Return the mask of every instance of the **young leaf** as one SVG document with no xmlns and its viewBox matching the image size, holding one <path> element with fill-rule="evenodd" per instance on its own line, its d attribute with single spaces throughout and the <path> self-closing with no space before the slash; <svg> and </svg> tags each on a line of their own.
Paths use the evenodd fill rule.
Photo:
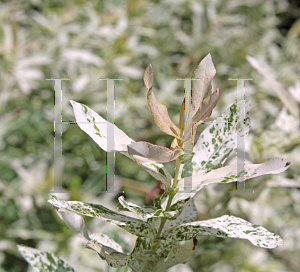
<svg viewBox="0 0 300 272">
<path fill-rule="evenodd" d="M 133 203 L 130 203 L 126 202 L 123 196 L 120 196 L 118 199 L 122 207 L 122 210 L 130 211 L 140 216 L 142 219 L 146 219 L 154 217 L 162 217 L 171 218 L 178 215 L 178 211 L 165 211 L 162 209 L 158 209 L 156 210 L 152 208 L 141 207 Z"/>
<path fill-rule="evenodd" d="M 236 148 L 236 138 L 237 132 L 241 137 L 247 136 L 250 129 L 250 117 L 251 101 L 247 101 L 244 105 L 244 100 L 234 104 L 202 132 L 193 150 L 195 154 L 192 159 L 193 165 L 193 172 L 194 174 L 201 171 L 216 169 L 222 167 L 228 157 L 234 148 Z M 243 117 L 245 112 L 245 125 Z"/>
<path fill-rule="evenodd" d="M 63 271 L 66 272 L 75 272 L 75 270 L 66 262 L 62 259 L 51 253 L 24 246 L 18 245 L 17 246 L 20 253 L 23 257 L 34 269 L 34 271 L 38 272 L 42 271 L 43 272 Z"/>
<path fill-rule="evenodd" d="M 148 104 L 150 108 L 151 113 L 155 123 L 160 130 L 165 133 L 174 137 L 179 138 L 180 138 L 180 131 L 178 127 L 173 123 L 169 116 L 168 112 L 167 107 L 159 102 L 156 98 L 152 90 L 149 90 L 147 96 Z"/>
<path fill-rule="evenodd" d="M 182 153 L 182 151 L 178 150 L 177 149 L 173 151 L 165 147 L 160 146 L 151 144 L 150 143 L 141 141 L 142 142 L 136 142 L 128 145 L 128 151 L 129 155 L 132 155 L 136 162 L 139 164 L 147 162 L 169 162 L 174 160 L 178 158 Z"/>
<path fill-rule="evenodd" d="M 76 121 L 79 127 L 91 137 L 104 151 L 108 151 L 107 148 L 107 141 L 110 141 L 110 144 L 115 146 L 115 151 L 120 153 L 128 157 L 134 161 L 133 157 L 128 154 L 127 147 L 128 144 L 134 143 L 134 141 L 130 138 L 121 130 L 116 126 L 108 122 L 108 125 L 114 126 L 114 139 L 107 139 L 107 123 L 105 119 L 100 116 L 90 108 L 83 104 L 78 103 L 74 101 L 70 100 L 71 105 L 72 104 Z M 172 177 L 166 168 L 162 164 L 158 164 L 154 162 L 149 163 L 144 163 L 140 165 L 151 175 L 156 179 L 162 181 L 167 187 L 170 184 Z M 101 123 L 96 123 L 94 122 L 103 122 Z"/>
<path fill-rule="evenodd" d="M 54 195 L 47 201 L 51 204 L 59 208 L 63 208 L 76 213 L 87 216 L 101 219 L 106 222 L 116 225 L 119 227 L 124 229 L 133 235 L 150 237 L 154 237 L 157 231 L 150 226 L 150 225 L 143 221 L 127 216 L 121 214 L 113 211 L 101 205 L 95 204 L 91 204 L 83 202 L 71 201 L 66 201 L 58 200 Z"/>
<path fill-rule="evenodd" d="M 193 145 L 194 147 L 194 142 L 197 130 L 198 125 L 199 125 L 204 121 L 211 116 L 213 108 L 216 106 L 219 96 L 219 88 L 217 88 L 217 90 L 208 96 L 204 99 L 202 104 L 201 104 L 199 109 L 196 113 L 192 119 L 193 122 L 197 122 L 198 123 L 193 123 Z"/>
<path fill-rule="evenodd" d="M 283 244 L 283 242 L 279 235 L 270 232 L 264 228 L 258 225 L 250 223 L 240 218 L 232 216 L 225 215 L 218 218 L 202 221 L 194 222 L 183 224 L 168 230 L 164 232 L 163 236 L 160 238 L 163 240 L 163 244 L 170 242 L 179 241 L 184 241 L 189 240 L 198 235 L 211 235 L 223 238 L 233 238 L 246 239 L 250 241 L 253 245 L 265 248 L 271 249 Z"/>
<path fill-rule="evenodd" d="M 197 78 L 201 80 L 192 80 L 192 117 L 195 115 L 199 108 L 210 87 L 210 92 L 211 90 L 211 84 L 214 77 L 216 73 L 216 70 L 212 61 L 211 55 L 209 54 L 204 58 L 202 60 L 193 73 L 192 78 Z"/>
<path fill-rule="evenodd" d="M 148 90 L 152 89 L 154 82 L 154 76 L 152 66 L 150 63 L 149 65 L 146 69 L 143 76 L 144 83 L 146 87 Z"/>
<path fill-rule="evenodd" d="M 90 238 L 87 231 L 85 223 L 82 217 L 82 216 L 79 215 L 75 213 L 62 208 L 55 207 L 56 211 L 59 216 L 69 228 L 70 228 L 80 237 L 85 239 L 90 240 Z"/>
</svg>

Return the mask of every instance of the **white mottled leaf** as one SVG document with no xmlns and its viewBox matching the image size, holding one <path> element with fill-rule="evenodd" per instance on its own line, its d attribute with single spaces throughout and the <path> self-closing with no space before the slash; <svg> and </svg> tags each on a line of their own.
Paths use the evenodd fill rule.
<svg viewBox="0 0 300 272">
<path fill-rule="evenodd" d="M 234 148 L 236 148 L 236 138 L 237 132 L 242 137 L 247 136 L 250 129 L 250 115 L 251 101 L 247 101 L 245 105 L 243 100 L 234 104 L 202 132 L 193 150 L 195 154 L 192 159 L 193 167 L 193 172 L 194 174 L 200 171 L 215 169 L 222 167 L 228 157 Z M 245 125 L 243 118 L 245 110 Z M 241 128 L 244 127 L 244 130 Z"/>
<path fill-rule="evenodd" d="M 71 105 L 72 104 L 76 121 L 79 127 L 85 132 L 98 144 L 100 148 L 107 152 L 116 151 L 114 152 L 119 152 L 131 159 L 134 160 L 132 156 L 128 154 L 127 145 L 136 142 L 128 137 L 125 133 L 112 123 L 108 122 L 94 111 L 85 105 L 74 101 L 70 100 Z M 151 175 L 157 180 L 160 180 L 168 187 L 170 184 L 172 177 L 164 165 L 153 162 L 149 163 L 142 163 L 141 166 Z M 114 139 L 107 139 L 107 124 L 114 127 Z M 110 146 L 114 146 L 114 150 L 107 150 L 107 141 L 111 141 L 109 143 Z"/>
<path fill-rule="evenodd" d="M 123 253 L 123 249 L 122 249 L 121 245 L 120 245 L 112 239 L 106 235 L 101 233 L 93 233 L 95 234 L 91 234 L 90 237 L 91 240 L 95 240 L 99 243 L 100 243 L 105 246 L 112 248 L 117 251 Z"/>
<path fill-rule="evenodd" d="M 187 200 L 192 197 L 198 192 L 205 186 L 210 184 L 219 183 L 226 183 L 235 182 L 238 177 L 244 176 L 244 180 L 268 174 L 278 174 L 283 172 L 289 168 L 292 163 L 285 159 L 281 158 L 268 158 L 264 163 L 260 164 L 245 164 L 244 168 L 246 172 L 240 171 L 237 176 L 237 165 L 234 164 L 213 170 L 207 173 L 203 172 L 192 176 L 192 188 L 192 192 L 180 193 L 180 191 L 184 191 L 184 188 L 188 189 L 187 185 L 184 184 L 184 179 L 182 179 L 178 182 L 177 187 L 179 189 L 179 193 L 176 194 L 172 202 L 171 210 L 175 210 L 175 208 L 179 203 L 181 208 L 183 208 Z"/>
<path fill-rule="evenodd" d="M 152 208 L 146 207 L 141 207 L 133 203 L 130 203 L 126 202 L 123 196 L 120 196 L 118 199 L 122 207 L 122 210 L 130 211 L 138 215 L 143 219 L 146 219 L 154 217 L 162 217 L 171 218 L 179 214 L 179 212 L 177 211 L 163 211 L 163 209 L 158 209 L 156 210 Z"/>
<path fill-rule="evenodd" d="M 75 270 L 68 264 L 62 259 L 58 257 L 51 253 L 44 251 L 40 251 L 36 249 L 24 246 L 18 245 L 17 245 L 19 252 L 34 269 L 34 271 L 41 272 L 49 272 L 58 271 L 71 272 L 75 272 Z"/>
<path fill-rule="evenodd" d="M 178 158 L 183 152 L 177 149 L 175 150 L 171 150 L 165 147 L 156 145 L 141 141 L 142 142 L 136 142 L 128 145 L 128 151 L 129 155 L 132 155 L 136 162 L 139 164 L 146 162 L 169 162 L 174 160 Z"/>
<path fill-rule="evenodd" d="M 211 54 L 207 54 L 209 55 L 205 56 L 196 68 L 193 73 L 192 78 L 198 78 L 201 80 L 192 80 L 192 117 L 195 115 L 199 108 L 204 98 L 209 90 L 211 91 L 211 87 L 212 81 L 216 73 L 216 70 L 212 61 Z"/>
<path fill-rule="evenodd" d="M 177 244 L 179 245 L 174 245 L 169 254 L 168 258 L 163 262 L 159 262 L 156 266 L 156 271 L 168 271 L 166 270 L 178 264 L 187 262 L 187 260 L 193 252 L 192 248 L 190 248 Z"/>
<path fill-rule="evenodd" d="M 121 253 L 110 247 L 104 245 L 100 243 L 96 240 L 91 240 L 86 244 L 86 248 L 93 250 L 97 252 L 101 258 L 106 260 L 109 266 L 116 267 L 114 268 L 121 267 L 127 265 L 131 259 L 131 257 L 132 256 Z"/>
<path fill-rule="evenodd" d="M 132 234 L 139 236 L 154 237 L 156 232 L 150 225 L 143 221 L 127 216 L 121 214 L 113 211 L 101 205 L 75 201 L 66 201 L 58 200 L 54 195 L 47 201 L 51 204 L 59 208 L 63 208 L 76 213 L 87 216 L 101 219 L 106 222 L 116 225 L 124 229 Z"/>
<path fill-rule="evenodd" d="M 223 238 L 233 238 L 246 239 L 250 241 L 253 245 L 265 248 L 274 248 L 278 246 L 283 244 L 283 242 L 279 235 L 270 232 L 264 228 L 258 225 L 250 223 L 240 218 L 232 216 L 225 215 L 218 218 L 207 220 L 183 224 L 171 229 L 167 230 L 162 236 L 163 244 L 174 241 L 184 241 L 189 240 L 198 235 L 211 235 Z"/>
<path fill-rule="evenodd" d="M 69 228 L 71 228 L 79 237 L 84 238 L 88 240 L 90 240 L 90 238 L 87 231 L 85 223 L 82 217 L 82 216 L 79 215 L 73 212 L 67 210 L 63 208 L 54 207 L 56 211 L 59 216 Z"/>
<path fill-rule="evenodd" d="M 194 202 L 194 199 L 192 198 L 186 203 L 184 203 L 184 207 L 183 209 L 179 209 L 179 211 L 182 210 L 182 211 L 178 217 L 174 220 L 168 220 L 165 225 L 164 228 L 166 230 L 172 228 L 176 226 L 184 223 L 191 222 L 195 221 L 198 217 L 198 213 Z M 173 209 L 177 210 L 177 207 L 176 209 L 174 205 L 173 208 Z"/>
<path fill-rule="evenodd" d="M 262 62 L 255 58 L 250 56 L 246 56 L 247 61 L 249 62 L 251 66 L 257 70 L 265 79 L 271 87 L 275 92 L 282 102 L 291 112 L 297 119 L 299 116 L 299 108 L 297 103 L 286 89 L 286 86 L 282 83 L 276 80 L 276 77 L 267 63 Z"/>
</svg>

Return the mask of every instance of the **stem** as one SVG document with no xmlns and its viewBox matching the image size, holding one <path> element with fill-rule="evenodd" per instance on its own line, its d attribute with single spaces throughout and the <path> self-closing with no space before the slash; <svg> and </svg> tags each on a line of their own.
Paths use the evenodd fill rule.
<svg viewBox="0 0 300 272">
<path fill-rule="evenodd" d="M 178 176 L 180 167 L 181 164 L 179 159 L 176 159 L 176 163 L 175 174 L 172 186 L 174 188 L 176 188 Z"/>
<path fill-rule="evenodd" d="M 175 174 L 173 181 L 172 188 L 176 188 L 178 175 L 179 173 L 179 169 L 181 164 L 179 159 L 176 159 L 176 163 Z M 167 219 L 166 217 L 163 217 L 160 224 L 159 229 L 156 235 L 155 239 L 160 237 Z M 167 205 L 165 211 L 169 211 L 173 199 L 176 194 L 176 192 L 171 192 L 167 195 L 169 195 L 169 197 Z M 161 242 L 161 240 L 160 240 L 156 242 L 156 244 L 152 246 L 151 250 L 155 251 L 160 244 Z"/>
</svg>

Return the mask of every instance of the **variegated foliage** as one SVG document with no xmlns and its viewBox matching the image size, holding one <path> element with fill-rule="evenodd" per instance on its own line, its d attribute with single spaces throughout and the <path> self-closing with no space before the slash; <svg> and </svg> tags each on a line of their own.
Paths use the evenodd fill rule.
<svg viewBox="0 0 300 272">
<path fill-rule="evenodd" d="M 186 262 L 195 248 L 198 235 L 211 235 L 224 238 L 232 238 L 247 239 L 255 246 L 272 249 L 282 244 L 282 239 L 277 235 L 256 224 L 252 224 L 242 219 L 226 215 L 218 218 L 202 221 L 197 221 L 198 215 L 193 198 L 203 187 L 210 184 L 235 182 L 239 177 L 243 176 L 244 180 L 268 174 L 277 174 L 286 170 L 292 163 L 282 158 L 270 158 L 261 164 L 246 164 L 243 171 L 237 172 L 237 165 L 231 165 L 223 166 L 229 155 L 235 147 L 237 135 L 243 137 L 248 134 L 250 127 L 250 101 L 241 101 L 234 104 L 227 110 L 214 122 L 203 131 L 193 149 L 192 166 L 193 164 L 191 187 L 186 188 L 182 162 L 184 142 L 182 138 L 184 129 L 183 118 L 183 106 L 181 110 L 179 128 L 172 122 L 168 114 L 166 106 L 157 101 L 153 93 L 154 73 L 150 64 L 144 74 L 144 83 L 148 90 L 147 98 L 152 115 L 157 126 L 165 133 L 175 137 L 170 149 L 145 142 L 135 142 L 116 126 L 108 122 L 87 106 L 77 102 L 71 101 L 78 126 L 90 136 L 103 150 L 119 152 L 133 160 L 152 175 L 156 179 L 162 181 L 166 187 L 165 193 L 154 199 L 154 207 L 141 207 L 133 203 L 127 202 L 123 196 L 119 197 L 118 207 L 120 211 L 134 213 L 135 217 L 131 217 L 111 210 L 101 205 L 74 201 L 62 201 L 53 196 L 48 201 L 55 209 L 62 220 L 78 235 L 87 241 L 86 247 L 97 252 L 100 257 L 113 267 L 129 266 L 134 271 L 164 271 L 177 264 Z M 190 115 L 193 121 L 200 123 L 209 117 L 218 100 L 218 90 L 212 94 L 211 83 L 216 72 L 210 54 L 200 62 L 192 77 L 199 79 L 193 82 L 192 88 L 193 92 Z M 82 215 L 97 218 L 124 229 L 133 235 L 137 236 L 134 250 L 129 254 L 125 254 L 119 244 L 103 234 L 88 234 Z M 45 264 L 50 262 L 43 256 L 53 256 L 35 251 L 26 250 L 27 254 L 25 258 L 35 267 L 45 259 Z M 176 160 L 176 166 L 174 179 L 161 163 Z M 109 139 L 107 131 L 110 126 L 114 131 L 114 139 Z M 179 245 L 180 241 L 190 241 L 190 246 Z M 56 265 L 60 262 L 56 257 L 50 257 Z M 25 252 L 24 248 L 20 247 L 21 254 Z M 115 146 L 109 150 L 108 146 Z"/>
</svg>

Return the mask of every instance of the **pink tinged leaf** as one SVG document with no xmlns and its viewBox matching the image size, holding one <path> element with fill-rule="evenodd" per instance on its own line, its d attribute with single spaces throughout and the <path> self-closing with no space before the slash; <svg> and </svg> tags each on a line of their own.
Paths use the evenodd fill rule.
<svg viewBox="0 0 300 272">
<path fill-rule="evenodd" d="M 143 76 L 144 83 L 146 87 L 148 90 L 152 89 L 154 82 L 154 76 L 152 66 L 150 63 L 149 65 L 146 69 Z"/>
<path fill-rule="evenodd" d="M 198 78 L 201 80 L 192 80 L 192 118 L 198 110 L 205 96 L 209 89 L 209 87 L 211 91 L 211 84 L 214 77 L 216 73 L 216 70 L 212 61 L 211 55 L 209 53 L 200 63 L 194 71 L 193 74 L 192 78 Z"/>
<path fill-rule="evenodd" d="M 153 119 L 158 128 L 163 132 L 174 137 L 179 138 L 180 136 L 180 131 L 178 127 L 173 123 L 168 114 L 168 112 L 167 107 L 159 102 L 156 98 L 152 90 L 149 90 L 147 96 L 148 105 L 149 105 Z"/>
<path fill-rule="evenodd" d="M 193 144 L 195 138 L 198 125 L 202 124 L 203 122 L 204 121 L 210 117 L 212 113 L 212 111 L 215 107 L 218 101 L 219 95 L 219 88 L 217 88 L 216 91 L 211 94 L 204 99 L 199 109 L 192 119 L 193 123 Z"/>
<path fill-rule="evenodd" d="M 130 144 L 127 146 L 129 155 L 132 155 L 136 162 L 137 163 L 139 164 L 147 162 L 167 162 L 172 161 L 178 158 L 182 153 L 182 152 L 177 149 L 175 150 L 171 150 L 165 147 L 160 146 L 151 144 L 147 142 L 137 142 Z"/>
</svg>

